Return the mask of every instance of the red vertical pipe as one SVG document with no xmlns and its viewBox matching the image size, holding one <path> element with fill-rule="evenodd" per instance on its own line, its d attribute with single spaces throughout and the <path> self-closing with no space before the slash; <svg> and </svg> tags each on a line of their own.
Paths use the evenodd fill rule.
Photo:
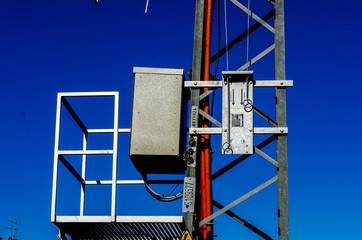
<svg viewBox="0 0 362 240">
<path fill-rule="evenodd" d="M 202 204 L 201 202 L 202 209 L 201 220 L 211 215 L 212 211 L 211 182 L 211 174 L 210 151 L 209 147 L 210 143 L 210 135 L 202 135 L 201 140 L 202 145 L 201 154 L 201 186 L 202 196 L 201 194 Z M 207 81 L 210 79 L 210 63 L 211 41 L 211 33 L 212 11 L 212 0 L 206 0 L 205 3 L 206 12 L 205 21 L 205 28 L 204 67 L 204 80 Z M 209 240 L 213 238 L 212 233 L 212 229 L 211 225 L 207 225 L 202 227 L 201 231 L 204 240 L 208 239 Z M 208 114 L 209 112 L 209 103 L 207 98 L 203 103 L 203 111 Z M 208 127 L 207 121 L 203 121 L 202 127 Z M 204 92 L 208 90 L 208 88 L 204 88 Z"/>
</svg>

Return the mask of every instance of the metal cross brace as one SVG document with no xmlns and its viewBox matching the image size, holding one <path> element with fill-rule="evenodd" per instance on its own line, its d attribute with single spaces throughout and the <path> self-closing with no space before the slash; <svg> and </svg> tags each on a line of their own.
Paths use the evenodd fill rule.
<svg viewBox="0 0 362 240">
<path fill-rule="evenodd" d="M 247 8 L 239 2 L 236 0 L 229 0 L 237 6 L 247 14 L 262 25 L 274 34 L 275 34 L 275 29 L 267 23 L 264 21 L 262 19 L 252 12 Z"/>
<path fill-rule="evenodd" d="M 199 222 L 199 227 L 203 226 L 204 225 L 208 222 L 212 220 L 234 207 L 240 203 L 244 201 L 250 197 L 254 195 L 267 187 L 278 180 L 278 176 L 276 176 L 271 179 L 267 181 L 258 187 L 249 192 L 236 200 L 218 211 L 214 213 L 208 217 Z"/>
</svg>

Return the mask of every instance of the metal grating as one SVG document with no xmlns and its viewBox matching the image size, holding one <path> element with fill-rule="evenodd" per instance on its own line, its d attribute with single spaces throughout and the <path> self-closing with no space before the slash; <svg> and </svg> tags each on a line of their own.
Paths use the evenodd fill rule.
<svg viewBox="0 0 362 240">
<path fill-rule="evenodd" d="M 132 222 L 125 222 L 128 221 L 117 216 L 117 222 L 101 222 L 97 223 L 93 222 L 54 222 L 61 230 L 63 232 L 67 234 L 74 240 L 127 240 L 180 240 L 183 234 L 184 225 L 182 217 L 178 218 L 182 220 L 174 221 L 174 217 L 171 222 L 167 220 L 167 217 L 159 217 L 160 221 L 156 221 L 158 217 L 150 217 L 147 223 L 147 217 L 141 217 L 137 220 Z"/>
</svg>

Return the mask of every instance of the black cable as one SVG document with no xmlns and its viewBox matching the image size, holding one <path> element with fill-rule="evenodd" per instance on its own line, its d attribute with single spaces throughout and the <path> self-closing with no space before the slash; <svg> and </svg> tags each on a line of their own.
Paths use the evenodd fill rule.
<svg viewBox="0 0 362 240">
<path fill-rule="evenodd" d="M 220 14 L 220 0 L 218 0 L 218 46 L 216 62 L 214 77 L 213 81 L 217 79 L 217 74 L 219 62 L 220 49 L 221 39 L 221 35 Z M 213 116 L 214 104 L 215 94 L 215 90 L 212 94 L 212 95 L 211 112 L 210 110 L 211 115 L 209 116 Z M 210 121 L 210 128 L 212 123 Z"/>
<path fill-rule="evenodd" d="M 170 194 L 166 196 L 160 194 L 156 192 L 149 186 L 146 174 L 143 174 L 142 177 L 144 181 L 144 186 L 145 184 L 146 189 L 150 194 L 153 197 L 157 200 L 165 202 L 169 202 L 174 201 L 182 197 L 183 197 L 183 190 L 179 193 L 174 195 L 173 197 L 168 196 L 172 194 L 179 184 L 174 188 Z"/>
</svg>

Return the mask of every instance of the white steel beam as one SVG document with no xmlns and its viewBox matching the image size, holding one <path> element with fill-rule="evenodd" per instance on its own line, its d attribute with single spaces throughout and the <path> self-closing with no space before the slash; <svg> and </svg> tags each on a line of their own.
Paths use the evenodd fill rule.
<svg viewBox="0 0 362 240">
<path fill-rule="evenodd" d="M 114 151 L 112 150 L 78 150 L 59 150 L 58 153 L 60 155 L 109 155 L 113 154 Z"/>
<path fill-rule="evenodd" d="M 55 138 L 54 151 L 54 155 L 53 176 L 52 196 L 51 215 L 51 222 L 55 222 L 56 214 L 56 201 L 57 189 L 58 169 L 58 156 L 59 142 L 60 124 L 60 120 L 61 100 L 61 96 L 62 95 L 58 94 L 57 99 L 56 120 Z"/>
<path fill-rule="evenodd" d="M 119 103 L 119 95 L 117 91 L 114 95 L 114 102 L 115 100 L 114 107 L 114 122 L 113 143 L 113 156 L 112 177 L 112 190 L 111 209 L 111 213 L 112 221 L 116 221 L 116 204 L 117 176 L 117 167 L 118 147 L 118 133 Z"/>
</svg>

